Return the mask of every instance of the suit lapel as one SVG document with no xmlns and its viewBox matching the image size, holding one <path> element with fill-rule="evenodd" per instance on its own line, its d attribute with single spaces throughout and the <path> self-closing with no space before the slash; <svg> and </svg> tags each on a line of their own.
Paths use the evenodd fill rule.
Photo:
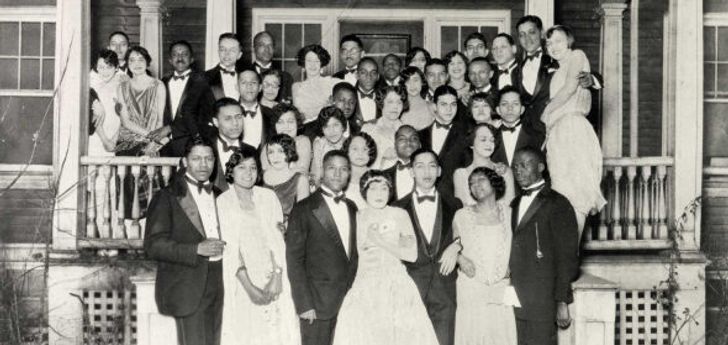
<svg viewBox="0 0 728 345">
<path fill-rule="evenodd" d="M 186 100 L 189 94 L 190 88 L 191 83 L 193 82 L 192 80 L 193 76 L 191 71 L 190 74 L 187 79 L 187 81 L 180 97 L 180 99 L 177 105 L 177 107 L 172 114 L 174 119 L 176 119 L 179 114 L 180 109 Z"/>
<path fill-rule="evenodd" d="M 182 178 L 178 179 L 178 184 L 179 192 L 177 198 L 179 204 L 188 218 L 200 234 L 206 239 L 206 234 L 201 219 L 198 208 L 194 200 L 187 187 L 187 186 L 183 176 Z"/>
<path fill-rule="evenodd" d="M 315 217 L 319 222 L 322 226 L 323 230 L 328 234 L 335 243 L 337 243 L 341 250 L 341 254 L 347 257 L 346 252 L 335 222 L 333 218 L 332 214 L 326 202 L 320 192 L 317 192 L 318 206 L 312 210 Z"/>
<path fill-rule="evenodd" d="M 541 190 L 534 199 L 518 224 L 517 230 L 522 229 L 524 224 L 527 224 L 536 213 L 543 205 L 545 201 L 545 197 L 542 195 L 545 191 L 545 186 L 543 191 Z"/>
<path fill-rule="evenodd" d="M 350 234 L 349 239 L 349 259 L 351 260 L 357 256 L 358 256 L 356 237 L 356 211 L 355 206 L 352 202 L 347 199 L 346 203 L 349 214 L 349 221 L 350 225 L 349 230 Z"/>
</svg>

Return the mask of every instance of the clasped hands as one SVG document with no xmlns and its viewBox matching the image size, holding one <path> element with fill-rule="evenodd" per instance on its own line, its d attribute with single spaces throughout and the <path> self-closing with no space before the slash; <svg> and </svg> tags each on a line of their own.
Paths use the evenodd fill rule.
<svg viewBox="0 0 728 345">
<path fill-rule="evenodd" d="M 259 288 L 252 284 L 251 283 L 249 288 L 244 287 L 252 302 L 257 305 L 266 305 L 278 299 L 279 296 L 282 290 L 282 274 L 273 272 L 263 289 Z"/>
</svg>

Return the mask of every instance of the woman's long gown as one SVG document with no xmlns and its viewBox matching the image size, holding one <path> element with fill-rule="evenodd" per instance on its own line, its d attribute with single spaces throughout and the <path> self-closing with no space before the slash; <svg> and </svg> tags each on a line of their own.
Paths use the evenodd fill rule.
<svg viewBox="0 0 728 345">
<path fill-rule="evenodd" d="M 278 227 L 279 222 L 284 221 L 281 206 L 274 192 L 264 187 L 253 187 L 254 210 L 245 210 L 241 208 L 234 187 L 230 189 L 218 197 L 217 202 L 222 238 L 226 243 L 223 258 L 224 301 L 221 340 L 222 345 L 242 344 L 249 345 L 300 345 L 300 333 L 298 316 L 295 311 L 288 277 L 283 236 Z M 249 276 L 253 284 L 262 289 L 268 281 L 273 269 L 271 255 L 282 271 L 283 290 L 276 300 L 267 305 L 254 305 L 235 275 L 243 259 Z"/>
<path fill-rule="evenodd" d="M 385 240 L 397 244 L 401 234 L 415 236 L 410 219 L 405 210 L 388 206 L 383 209 L 367 208 L 359 211 L 357 218 L 357 246 L 359 253 L 359 264 L 356 277 L 342 304 L 338 317 L 334 338 L 334 345 L 362 345 L 383 344 L 412 345 L 438 345 L 435 332 L 417 288 L 401 260 L 380 247 L 370 244 L 367 240 L 368 227 L 372 224 L 378 224 Z"/>
<path fill-rule="evenodd" d="M 488 345 L 517 344 L 516 322 L 512 305 L 504 305 L 504 295 L 510 283 L 507 277 L 512 235 L 509 224 L 510 218 L 508 206 L 500 205 L 502 223 L 491 225 L 478 224 L 475 211 L 469 207 L 458 210 L 454 218 L 454 227 L 458 229 L 463 247 L 462 254 L 475 264 L 475 276 L 470 278 L 460 271 L 457 280 L 457 303 L 455 337 L 455 345 Z"/>
</svg>

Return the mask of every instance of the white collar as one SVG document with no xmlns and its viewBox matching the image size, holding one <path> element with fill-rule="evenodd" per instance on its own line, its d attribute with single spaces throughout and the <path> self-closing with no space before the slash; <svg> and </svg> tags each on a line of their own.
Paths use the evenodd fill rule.
<svg viewBox="0 0 728 345">
<path fill-rule="evenodd" d="M 267 63 L 268 64 L 263 64 L 263 63 L 256 59 L 254 64 L 262 68 L 269 69 L 270 69 L 272 65 L 272 61 Z"/>
<path fill-rule="evenodd" d="M 541 179 L 535 183 L 532 184 L 522 189 L 531 189 L 539 187 L 545 185 L 545 180 L 543 179 Z"/>
</svg>

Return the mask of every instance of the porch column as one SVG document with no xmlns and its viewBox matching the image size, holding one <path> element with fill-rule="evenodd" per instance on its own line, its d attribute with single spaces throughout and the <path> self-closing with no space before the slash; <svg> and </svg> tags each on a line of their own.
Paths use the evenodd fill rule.
<svg viewBox="0 0 728 345">
<path fill-rule="evenodd" d="M 601 52 L 602 72 L 605 86 L 603 90 L 601 109 L 602 114 L 601 145 L 605 157 L 622 157 L 623 92 L 622 29 L 623 12 L 628 7 L 624 0 L 601 0 L 602 25 L 601 30 Z"/>
<path fill-rule="evenodd" d="M 673 215 L 678 218 L 696 197 L 701 195 L 703 155 L 703 2 L 690 0 L 670 0 L 670 33 L 674 36 L 673 66 L 669 66 L 674 72 L 674 109 L 674 139 L 673 152 L 668 152 L 675 157 L 673 188 L 674 192 Z M 680 248 L 687 251 L 698 250 L 700 241 L 700 209 L 696 209 L 682 225 L 682 238 Z"/>
<path fill-rule="evenodd" d="M 55 76 L 57 92 L 55 100 L 54 143 L 54 176 L 57 181 L 57 201 L 53 211 L 52 242 L 53 255 L 61 256 L 65 254 L 76 256 L 76 236 L 78 229 L 85 229 L 81 203 L 84 197 L 85 183 L 81 175 L 80 156 L 85 153 L 87 136 L 82 134 L 87 131 L 89 51 L 90 43 L 89 21 L 90 5 L 89 0 L 57 0 L 55 68 Z"/>
<path fill-rule="evenodd" d="M 220 34 L 227 32 L 236 32 L 236 4 L 235 0 L 207 0 L 207 22 L 205 58 L 205 69 L 209 69 L 213 67 L 219 62 L 218 51 L 218 38 Z"/>
<path fill-rule="evenodd" d="M 161 7 L 164 0 L 136 0 L 136 4 L 140 9 L 140 45 L 147 49 L 152 59 L 150 67 L 150 70 L 154 76 L 159 77 L 161 73 L 161 68 L 164 64 L 163 59 L 163 51 L 164 51 L 162 35 L 162 18 Z"/>
<path fill-rule="evenodd" d="M 544 29 L 545 30 L 549 28 L 554 25 L 554 0 L 525 0 L 525 13 L 528 15 L 534 15 L 539 17 L 542 21 Z"/>
</svg>

